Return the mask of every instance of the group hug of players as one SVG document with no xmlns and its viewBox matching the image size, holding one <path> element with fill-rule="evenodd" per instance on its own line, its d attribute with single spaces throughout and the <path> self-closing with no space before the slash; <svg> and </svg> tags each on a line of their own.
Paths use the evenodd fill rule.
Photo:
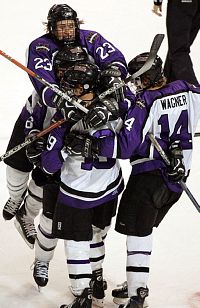
<svg viewBox="0 0 200 308">
<path fill-rule="evenodd" d="M 186 181 L 190 169 L 193 146 L 193 139 L 200 113 L 200 86 L 190 84 L 182 80 L 168 83 L 163 73 L 161 57 L 156 56 L 151 68 L 126 86 L 121 87 L 103 99 L 98 99 L 98 95 L 115 85 L 119 85 L 122 80 L 138 71 L 145 63 L 150 53 L 146 52 L 133 58 L 127 65 L 123 54 L 112 44 L 95 31 L 79 29 L 81 22 L 73 9 L 65 4 L 58 4 L 50 8 L 47 18 L 47 33 L 31 42 L 28 49 L 27 65 L 29 69 L 63 91 L 69 99 L 65 99 L 43 84 L 37 79 L 30 77 L 34 89 L 22 110 L 15 124 L 7 149 L 10 150 L 30 136 L 34 136 L 52 124 L 64 119 L 62 124 L 58 125 L 50 133 L 38 138 L 26 147 L 5 159 L 7 183 L 10 196 L 3 209 L 4 220 L 10 220 L 15 216 L 15 226 L 30 247 L 35 249 L 33 277 L 39 288 L 48 284 L 48 269 L 56 247 L 58 239 L 63 239 L 70 286 L 74 299 L 71 303 L 62 305 L 61 308 L 90 308 L 93 304 L 99 307 L 105 306 L 104 300 L 108 283 L 103 277 L 103 263 L 105 256 L 105 239 L 113 218 L 117 213 L 115 231 L 127 235 L 127 257 L 126 268 L 127 280 L 120 288 L 112 290 L 113 300 L 119 307 L 140 308 L 146 307 L 145 299 L 148 295 L 149 262 L 152 251 L 152 237 L 153 227 L 158 227 L 168 211 L 179 199 L 182 193 L 181 181 Z M 132 167 L 128 182 L 125 188 L 119 159 L 129 159 Z M 153 134 L 171 161 L 168 167 L 149 139 L 149 131 Z M 42 208 L 37 229 L 35 229 L 34 220 Z M 73 101 L 78 98 L 80 102 L 74 106 Z M 120 203 L 117 199 L 122 192 Z"/>
</svg>

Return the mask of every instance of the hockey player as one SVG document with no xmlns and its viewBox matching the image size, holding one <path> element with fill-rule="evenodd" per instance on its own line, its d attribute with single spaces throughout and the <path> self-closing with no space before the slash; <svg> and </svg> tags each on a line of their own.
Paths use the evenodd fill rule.
<svg viewBox="0 0 200 308">
<path fill-rule="evenodd" d="M 25 229 L 26 235 L 26 242 L 32 249 L 35 241 L 36 233 L 35 228 L 31 226 L 32 218 L 33 217 L 37 216 L 42 206 L 42 190 L 40 186 L 39 188 L 31 178 L 29 183 L 29 175 L 33 168 L 33 165 L 29 161 L 26 156 L 25 152 L 25 148 L 22 149 L 3 161 L 7 164 L 6 173 L 6 177 L 8 190 L 10 196 L 3 209 L 2 215 L 5 220 L 11 220 L 16 214 L 18 209 L 24 201 L 24 204 L 27 208 L 27 217 L 23 218 L 21 224 L 24 228 L 25 224 L 29 227 Z M 33 111 L 34 106 L 39 103 L 40 99 L 35 90 L 34 90 L 31 96 L 27 99 L 26 103 L 21 112 L 16 122 L 8 145 L 7 150 L 9 150 L 13 148 L 24 141 L 25 137 L 24 129 L 25 127 L 25 123 L 28 119 Z"/>
<path fill-rule="evenodd" d="M 48 13 L 47 20 L 47 33 L 31 42 L 28 49 L 27 56 L 28 54 L 27 64 L 28 68 L 35 72 L 50 83 L 55 84 L 59 84 L 53 68 L 52 60 L 53 61 L 54 54 L 66 44 L 71 45 L 78 44 L 85 48 L 94 61 L 100 68 L 105 70 L 105 76 L 106 86 L 108 87 L 112 86 L 113 82 L 119 82 L 120 74 L 123 79 L 127 73 L 125 60 L 123 55 L 115 46 L 105 39 L 98 33 L 94 31 L 80 29 L 81 22 L 77 17 L 77 13 L 71 7 L 66 4 L 56 4 L 51 7 Z M 4 208 L 4 213 L 3 215 L 5 219 L 10 219 L 15 215 L 17 210 L 20 206 L 24 198 L 24 193 L 27 187 L 27 173 L 31 170 L 32 166 L 27 166 L 28 170 L 17 169 L 21 171 L 10 189 L 10 197 Z M 69 104 L 65 104 L 65 100 L 60 100 L 58 96 L 50 89 L 46 87 L 37 80 L 31 77 L 30 77 L 37 94 L 42 103 L 53 108 L 57 106 L 62 110 L 63 114 L 66 118 L 70 117 L 72 113 L 72 109 L 77 110 L 74 106 Z M 16 123 L 10 142 L 7 149 L 8 150 L 16 145 L 15 140 L 22 142 L 24 136 L 22 132 L 23 123 L 21 124 L 20 118 Z M 10 171 L 8 166 L 8 183 L 13 178 L 12 173 L 13 170 Z M 12 167 L 10 162 L 5 159 L 5 163 Z M 17 133 L 19 139 L 15 139 Z M 110 66 L 108 65 L 114 65 L 115 69 Z M 12 191 L 14 186 L 14 194 Z"/>
<path fill-rule="evenodd" d="M 72 151 L 78 156 L 72 156 L 65 151 L 65 142 L 69 143 L 68 136 L 69 128 L 67 122 L 66 125 L 54 130 L 50 135 L 48 139 L 47 151 L 42 153 L 42 162 L 43 170 L 48 173 L 53 173 L 61 169 L 61 184 L 54 216 L 53 227 L 53 235 L 57 238 L 65 239 L 65 248 L 69 275 L 72 292 L 76 297 L 72 304 L 60 306 L 63 307 L 91 307 L 92 303 L 91 294 L 98 306 L 103 307 L 104 292 L 104 288 L 102 276 L 102 264 L 104 257 L 104 240 L 110 225 L 112 217 L 115 213 L 117 202 L 117 198 L 123 187 L 123 180 L 120 167 L 116 159 L 106 159 L 99 157 L 92 159 L 89 156 L 86 160 L 81 157 L 79 149 Z M 65 80 L 70 86 L 74 88 L 74 94 L 79 97 L 84 101 L 86 107 L 90 109 L 90 102 L 95 96 L 98 77 L 99 74 L 96 65 L 89 63 L 83 63 L 68 69 L 65 73 Z M 104 115 L 110 114 L 104 117 L 105 124 L 109 118 L 109 126 L 105 125 L 94 129 L 88 128 L 84 121 L 79 121 L 71 128 L 72 132 L 70 139 L 73 143 L 73 131 L 87 131 L 93 135 L 114 135 L 118 116 L 118 106 L 116 102 L 112 97 L 100 102 L 95 103 L 94 107 L 98 115 L 99 108 Z M 88 148 L 88 154 L 92 149 Z"/>
<path fill-rule="evenodd" d="M 57 241 L 52 235 L 52 221 L 59 188 L 60 180 L 59 172 L 52 176 L 42 172 L 40 168 L 36 167 L 35 170 L 37 174 L 36 181 L 38 184 L 43 186 L 43 205 L 37 232 L 37 240 L 35 244 L 35 258 L 33 276 L 39 287 L 44 287 L 48 282 L 48 269 L 49 263 L 53 257 Z M 62 86 L 62 81 L 64 73 L 68 68 L 76 63 L 80 63 L 88 61 L 88 54 L 79 46 L 71 46 L 65 45 L 56 55 L 54 59 L 54 68 L 58 77 L 59 75 L 61 89 L 65 91 L 65 90 Z M 53 116 L 51 110 L 56 110 L 43 104 L 35 107 L 32 115 L 29 120 L 29 130 L 26 129 L 26 133 L 31 134 L 33 130 L 42 130 L 44 125 L 52 121 L 54 122 L 63 116 L 59 113 Z M 41 152 L 43 151 L 46 145 L 46 138 L 40 138 L 27 147 L 27 155 L 30 161 L 35 165 L 39 165 Z M 73 115 L 73 107 L 71 116 L 69 126 L 73 125 L 80 118 L 80 114 L 76 111 L 76 115 Z M 17 213 L 16 217 L 20 222 L 21 209 Z"/>
<path fill-rule="evenodd" d="M 149 295 L 147 285 L 149 274 L 149 264 L 152 251 L 152 232 L 154 227 L 158 227 L 170 208 L 179 200 L 183 190 L 178 182 L 186 179 L 190 171 L 193 145 L 193 138 L 200 114 L 200 87 L 191 85 L 184 81 L 177 81 L 167 84 L 163 72 L 161 59 L 157 56 L 150 70 L 140 76 L 137 80 L 139 91 L 136 97 L 136 106 L 129 109 L 123 126 L 117 137 L 117 141 L 112 137 L 90 139 L 85 147 L 85 140 L 87 136 L 82 135 L 74 136 L 73 143 L 65 144 L 70 151 L 78 147 L 84 156 L 87 157 L 86 147 L 96 148 L 94 155 L 98 154 L 110 158 L 116 157 L 125 159 L 130 158 L 132 170 L 129 180 L 120 202 L 115 228 L 117 232 L 127 235 L 127 263 L 126 270 L 128 287 L 124 286 L 120 289 L 113 290 L 113 297 L 125 297 L 128 293 L 129 299 L 126 304 L 121 304 L 119 308 L 141 308 L 145 307 L 144 299 Z M 134 73 L 142 67 L 150 53 L 144 53 L 137 56 L 129 63 L 128 68 L 130 74 Z M 153 133 L 159 143 L 168 156 L 171 164 L 167 167 L 148 137 L 149 132 Z"/>
<path fill-rule="evenodd" d="M 175 0 L 171 1 L 169 0 L 167 6 L 167 11 L 166 22 L 168 41 L 168 51 L 165 63 L 164 70 L 165 75 L 169 83 L 175 80 L 185 80 L 190 83 L 194 84 L 198 84 L 198 81 L 195 75 L 191 58 L 190 57 L 190 49 L 199 31 L 200 27 L 200 0 Z M 155 0 L 154 3 L 153 12 L 161 17 L 162 7 L 162 0 Z"/>
<path fill-rule="evenodd" d="M 35 242 L 36 234 L 34 223 L 34 218 L 38 215 L 40 210 L 42 207 L 42 199 L 43 191 L 41 185 L 41 181 L 44 181 L 43 176 L 38 168 L 33 170 L 30 182 L 29 181 L 29 175 L 33 168 L 33 164 L 28 160 L 24 148 L 18 152 L 5 160 L 7 167 L 7 184 L 9 191 L 10 197 L 3 209 L 3 216 L 5 220 L 11 220 L 16 214 L 15 226 L 22 236 L 30 248 L 33 248 Z M 26 134 L 36 128 L 35 132 L 47 127 L 56 109 L 54 108 L 48 108 L 42 104 L 36 92 L 34 90 L 32 94 L 28 99 L 19 116 L 15 124 L 11 138 L 8 146 L 8 150 L 16 146 L 24 141 Z M 56 54 L 54 61 L 54 67 L 57 77 L 61 77 L 62 71 L 66 69 L 66 67 L 73 64 L 77 61 L 80 61 L 88 59 L 88 54 L 79 46 L 74 46 L 72 47 L 66 47 Z M 26 194 L 27 187 L 28 188 L 28 192 L 24 201 L 22 196 Z M 23 204 L 18 212 L 18 209 L 22 202 Z"/>
<path fill-rule="evenodd" d="M 108 65 L 113 64 L 118 70 L 118 76 L 121 75 L 123 79 L 127 75 L 126 64 L 124 57 L 120 51 L 98 33 L 94 31 L 80 29 L 81 22 L 77 17 L 77 13 L 69 6 L 65 4 L 55 4 L 50 9 L 47 18 L 47 31 L 48 33 L 34 40 L 30 45 L 28 51 L 28 67 L 46 80 L 52 84 L 57 84 L 54 72 L 52 68 L 52 59 L 55 52 L 65 44 L 77 44 L 86 49 L 88 53 L 101 70 L 106 69 Z M 41 98 L 44 104 L 53 107 L 60 106 L 60 104 L 56 94 L 50 89 L 41 84 L 38 80 L 30 77 L 33 84 L 37 92 Z M 111 85 L 113 81 L 112 75 L 113 71 L 110 67 L 110 70 L 105 70 L 110 78 L 109 81 Z M 63 103 L 63 112 L 65 108 L 64 116 L 68 116 L 68 109 Z M 115 76 L 115 70 L 114 72 L 114 78 Z"/>
</svg>

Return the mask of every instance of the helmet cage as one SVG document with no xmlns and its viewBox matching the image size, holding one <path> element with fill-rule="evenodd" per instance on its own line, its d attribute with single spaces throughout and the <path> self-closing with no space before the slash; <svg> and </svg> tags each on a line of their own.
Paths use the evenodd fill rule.
<svg viewBox="0 0 200 308">
<path fill-rule="evenodd" d="M 50 9 L 47 18 L 47 27 L 49 32 L 53 35 L 56 40 L 63 41 L 67 43 L 73 42 L 77 40 L 78 36 L 79 24 L 79 20 L 77 17 L 77 13 L 69 6 L 65 4 L 59 4 L 57 5 L 53 5 Z M 73 20 L 74 22 L 74 27 L 75 33 L 74 38 L 67 37 L 62 39 L 59 39 L 57 32 L 57 23 L 65 20 Z"/>
</svg>

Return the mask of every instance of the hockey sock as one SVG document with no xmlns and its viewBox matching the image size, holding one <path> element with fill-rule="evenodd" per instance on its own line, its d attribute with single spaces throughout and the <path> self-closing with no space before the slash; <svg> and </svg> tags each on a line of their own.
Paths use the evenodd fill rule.
<svg viewBox="0 0 200 308">
<path fill-rule="evenodd" d="M 140 286 L 146 288 L 149 275 L 149 269 L 150 257 L 152 249 L 152 234 L 149 235 L 144 237 L 131 236 L 127 236 L 127 267 L 126 267 L 128 287 L 128 293 L 129 297 L 138 295 L 137 294 L 137 290 Z"/>
<path fill-rule="evenodd" d="M 79 242 L 71 240 L 65 240 L 64 243 L 65 247 L 65 251 L 67 262 L 68 270 L 71 286 L 72 293 L 76 296 L 79 296 L 85 288 L 88 288 L 92 277 L 92 272 L 89 255 L 90 255 L 90 242 L 88 241 L 79 241 Z"/>
<path fill-rule="evenodd" d="M 37 239 L 35 243 L 35 259 L 42 261 L 48 262 L 52 260 L 57 243 L 58 239 L 54 238 L 52 235 L 52 220 L 46 217 L 42 214 L 41 213 L 40 220 L 40 221 L 37 232 Z"/>
<path fill-rule="evenodd" d="M 27 184 L 29 177 L 29 173 L 20 171 L 9 166 L 7 166 L 6 169 L 6 173 L 7 185 L 9 192 L 9 194 L 12 200 L 20 200 L 27 189 Z"/>
<path fill-rule="evenodd" d="M 101 268 L 102 268 L 102 264 L 104 260 L 105 256 L 105 248 L 104 241 L 106 237 L 108 230 L 111 227 L 107 227 L 104 229 L 103 230 L 97 227 L 93 226 L 93 237 L 91 242 L 90 243 L 90 259 L 92 270 L 93 271 L 97 270 Z"/>
</svg>

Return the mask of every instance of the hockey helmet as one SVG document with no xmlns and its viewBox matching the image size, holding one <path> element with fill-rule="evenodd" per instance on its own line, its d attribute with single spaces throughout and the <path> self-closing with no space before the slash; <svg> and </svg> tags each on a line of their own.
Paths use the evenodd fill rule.
<svg viewBox="0 0 200 308">
<path fill-rule="evenodd" d="M 99 77 L 99 71 L 98 66 L 90 62 L 86 62 L 82 63 L 79 63 L 72 66 L 67 69 L 64 74 L 63 81 L 69 86 L 67 87 L 75 88 L 78 86 L 82 86 L 83 91 L 82 94 L 88 93 L 95 89 L 97 85 Z"/>
<path fill-rule="evenodd" d="M 59 51 L 57 53 L 54 58 L 53 64 L 57 75 L 58 73 L 59 75 L 59 71 L 64 71 L 69 67 L 75 64 L 75 63 L 86 62 L 88 59 L 88 55 L 86 51 L 80 46 L 72 46 L 64 45 L 64 47 Z"/>
<path fill-rule="evenodd" d="M 71 8 L 71 7 L 66 4 L 54 4 L 50 9 L 48 13 L 47 20 L 47 27 L 49 31 L 56 39 L 61 40 L 56 32 L 57 28 L 56 30 L 57 23 L 62 21 L 69 20 L 74 21 L 75 30 L 75 34 L 74 38 L 71 38 L 71 36 L 61 39 L 69 44 L 73 39 L 73 43 L 78 37 L 79 21 L 77 17 L 77 12 Z"/>
<path fill-rule="evenodd" d="M 144 79 L 144 77 L 147 82 L 146 87 L 148 87 L 156 85 L 159 80 L 164 77 L 163 72 L 162 63 L 163 63 L 161 58 L 157 55 L 150 69 L 144 73 L 140 76 L 143 81 Z M 140 54 L 131 60 L 128 64 L 128 71 L 130 75 L 134 74 L 136 72 L 140 69 L 141 69 L 147 60 L 149 55 L 149 52 L 145 52 L 145 53 Z"/>
</svg>

